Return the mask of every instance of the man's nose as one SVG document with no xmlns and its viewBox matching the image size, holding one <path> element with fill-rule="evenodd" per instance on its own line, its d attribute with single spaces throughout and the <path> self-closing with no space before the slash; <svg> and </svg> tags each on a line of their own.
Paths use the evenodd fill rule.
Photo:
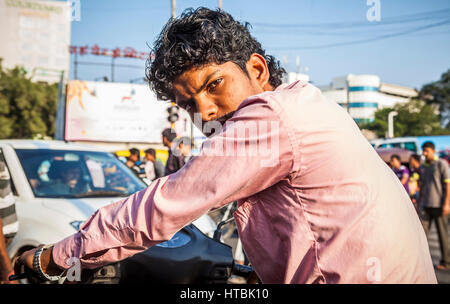
<svg viewBox="0 0 450 304">
<path fill-rule="evenodd" d="M 197 103 L 198 110 L 201 114 L 202 120 L 204 121 L 208 121 L 212 120 L 217 119 L 218 108 L 216 104 L 211 100 L 207 98 L 198 98 Z"/>
</svg>

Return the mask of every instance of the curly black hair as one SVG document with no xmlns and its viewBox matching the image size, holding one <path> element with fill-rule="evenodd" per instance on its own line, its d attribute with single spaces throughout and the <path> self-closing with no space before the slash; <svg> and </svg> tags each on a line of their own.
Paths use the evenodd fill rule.
<svg viewBox="0 0 450 304">
<path fill-rule="evenodd" d="M 270 75 L 269 82 L 274 88 L 282 84 L 282 78 L 285 71 L 274 57 L 270 55 L 266 55 L 259 42 L 251 36 L 249 30 L 250 24 L 235 21 L 231 15 L 221 10 L 214 10 L 201 7 L 196 9 L 186 9 L 179 18 L 169 20 L 162 30 L 154 44 L 153 51 L 146 63 L 146 77 L 151 89 L 156 93 L 158 100 L 174 100 L 172 82 L 184 72 L 192 68 L 212 63 L 221 64 L 230 61 L 236 64 L 248 75 L 246 64 L 252 53 L 258 53 L 266 59 Z"/>
</svg>

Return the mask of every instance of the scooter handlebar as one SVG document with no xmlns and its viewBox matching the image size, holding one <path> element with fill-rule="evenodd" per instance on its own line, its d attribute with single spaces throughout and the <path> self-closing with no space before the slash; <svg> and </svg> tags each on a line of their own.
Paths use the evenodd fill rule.
<svg viewBox="0 0 450 304">
<path fill-rule="evenodd" d="M 253 271 L 253 268 L 249 266 L 243 265 L 236 263 L 234 263 L 232 269 L 232 274 L 246 278 L 248 278 Z"/>
</svg>

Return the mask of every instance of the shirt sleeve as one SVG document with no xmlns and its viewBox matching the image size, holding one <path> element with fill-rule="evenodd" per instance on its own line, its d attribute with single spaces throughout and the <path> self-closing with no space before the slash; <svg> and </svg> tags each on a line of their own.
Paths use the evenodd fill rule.
<svg viewBox="0 0 450 304">
<path fill-rule="evenodd" d="M 212 209 L 220 207 L 232 201 L 250 196 L 267 188 L 285 178 L 295 171 L 298 152 L 293 149 L 292 131 L 287 126 L 286 120 L 280 118 L 280 107 L 271 106 L 265 99 L 254 97 L 244 101 L 220 133 L 205 141 L 199 155 L 193 158 L 182 168 L 174 174 L 157 179 L 147 188 L 138 192 L 123 200 L 101 208 L 93 214 L 77 233 L 55 244 L 53 251 L 53 257 L 56 264 L 63 268 L 70 268 L 65 262 L 72 257 L 79 258 L 83 267 L 94 268 L 126 258 L 158 243 L 168 240 L 178 231 Z"/>
<path fill-rule="evenodd" d="M 446 183 L 450 182 L 449 166 L 448 165 L 447 161 L 443 160 L 440 160 L 441 176 L 443 182 Z"/>
</svg>

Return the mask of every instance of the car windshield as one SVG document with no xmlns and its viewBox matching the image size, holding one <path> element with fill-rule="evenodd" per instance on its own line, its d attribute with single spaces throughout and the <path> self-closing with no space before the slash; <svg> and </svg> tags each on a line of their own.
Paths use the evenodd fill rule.
<svg viewBox="0 0 450 304">
<path fill-rule="evenodd" d="M 16 149 L 16 152 L 29 182 L 36 197 L 50 197 L 54 198 L 58 197 L 67 198 L 127 196 L 147 187 L 128 167 L 111 154 L 106 152 L 95 152 L 71 150 L 35 149 Z"/>
</svg>

